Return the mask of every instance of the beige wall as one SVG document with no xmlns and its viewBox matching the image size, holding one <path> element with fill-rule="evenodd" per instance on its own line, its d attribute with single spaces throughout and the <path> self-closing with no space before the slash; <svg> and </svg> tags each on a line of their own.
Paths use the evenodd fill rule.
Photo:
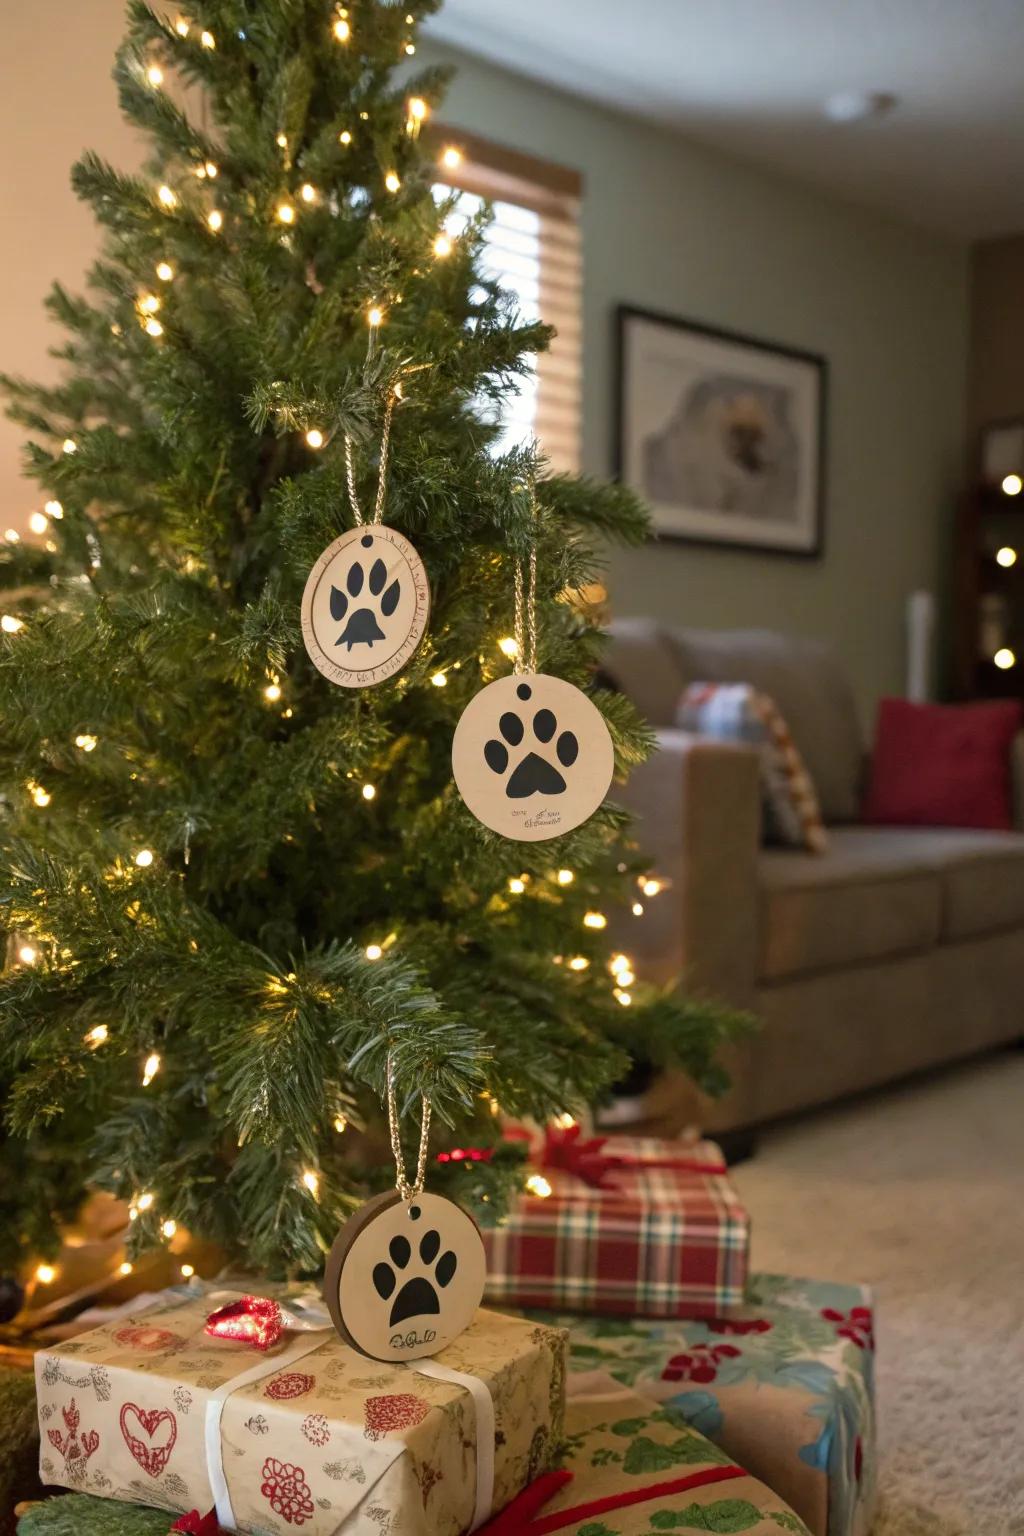
<svg viewBox="0 0 1024 1536">
<path fill-rule="evenodd" d="M 967 328 L 967 256 L 961 249 L 843 205 L 629 119 L 466 60 L 449 102 L 448 120 L 584 171 L 584 455 L 587 469 L 606 474 L 612 465 L 613 308 L 620 301 L 657 309 L 827 353 L 831 368 L 828 534 L 825 560 L 809 563 L 676 545 L 616 555 L 612 571 L 612 597 L 618 613 L 649 611 L 670 620 L 711 625 L 766 624 L 833 638 L 853 670 L 864 705 L 902 680 L 902 607 L 908 590 L 939 581 L 961 448 Z M 121 25 L 121 0 L 40 0 L 11 10 L 4 27 L 8 72 L 1 108 L 4 319 L 0 367 L 38 377 L 49 368 L 45 350 L 55 337 L 39 306 L 52 277 L 76 287 L 95 249 L 92 220 L 67 187 L 70 164 L 85 146 L 94 147 L 122 164 L 138 163 L 138 147 L 119 118 L 109 72 Z M 4 525 L 23 523 L 33 504 L 33 488 L 17 478 L 18 433 L 6 422 L 0 426 L 0 476 Z"/>
<path fill-rule="evenodd" d="M 1024 234 L 979 243 L 972 252 L 971 293 L 971 351 L 968 402 L 969 447 L 972 471 L 977 467 L 978 434 L 986 422 L 1013 417 L 1024 418 Z"/>
<path fill-rule="evenodd" d="M 445 120 L 582 170 L 584 177 L 584 467 L 604 475 L 613 467 L 613 314 L 616 303 L 629 303 L 825 353 L 830 365 L 828 514 L 825 559 L 814 563 L 671 544 L 615 555 L 611 575 L 613 605 L 618 614 L 649 612 L 674 622 L 714 626 L 767 625 L 829 638 L 839 646 L 855 677 L 864 709 L 903 683 L 903 604 L 911 589 L 942 586 L 962 451 L 968 300 L 967 250 L 815 193 L 641 123 L 461 58 Z"/>
</svg>

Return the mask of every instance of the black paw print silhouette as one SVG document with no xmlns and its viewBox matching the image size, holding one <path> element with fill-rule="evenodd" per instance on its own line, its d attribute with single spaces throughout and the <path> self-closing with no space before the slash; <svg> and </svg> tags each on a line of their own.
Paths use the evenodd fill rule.
<svg viewBox="0 0 1024 1536">
<path fill-rule="evenodd" d="M 530 749 L 520 760 L 506 783 L 505 793 L 508 798 L 524 799 L 534 794 L 555 795 L 566 791 L 566 781 L 559 769 L 550 759 Z M 484 757 L 487 764 L 497 775 L 505 774 L 509 768 L 510 758 L 509 747 L 518 748 L 523 744 L 526 728 L 520 714 L 507 710 L 499 719 L 498 728 L 503 740 L 491 739 L 484 744 Z M 532 737 L 546 747 L 556 736 L 558 729 L 556 716 L 549 708 L 541 708 L 534 714 L 531 724 Z M 580 745 L 573 732 L 564 729 L 554 742 L 554 754 L 562 767 L 569 768 L 576 762 Z M 523 682 L 516 690 L 519 700 L 528 701 L 532 695 L 532 686 Z"/>
<path fill-rule="evenodd" d="M 349 613 L 350 601 L 359 598 L 363 591 L 365 581 L 369 596 L 378 600 L 379 614 L 388 619 L 395 611 L 400 598 L 400 585 L 397 579 L 387 585 L 388 571 L 384 560 L 379 557 L 374 560 L 366 579 L 361 559 L 354 560 L 348 571 L 345 581 L 346 592 L 332 585 L 330 597 L 330 613 L 335 620 L 340 621 L 348 614 L 348 622 L 335 645 L 346 644 L 350 653 L 354 644 L 365 644 L 372 649 L 374 641 L 385 639 L 384 634 L 373 606 L 365 604 Z M 374 542 L 372 534 L 364 534 L 360 541 L 362 548 L 370 549 Z"/>
<path fill-rule="evenodd" d="M 438 1256 L 441 1245 L 440 1233 L 430 1228 L 423 1235 L 418 1248 L 419 1261 L 428 1269 L 433 1269 L 433 1282 L 427 1273 L 408 1276 L 395 1296 L 389 1319 L 390 1326 L 420 1315 L 440 1313 L 440 1303 L 436 1287 L 446 1288 L 454 1276 L 457 1268 L 457 1256 L 451 1249 Z M 374 1267 L 372 1274 L 374 1287 L 383 1301 L 388 1302 L 394 1293 L 400 1273 L 406 1270 L 413 1255 L 412 1245 L 403 1234 L 392 1237 L 389 1248 L 391 1263 L 381 1262 Z M 409 1215 L 418 1216 L 418 1210 L 414 1206 Z"/>
</svg>

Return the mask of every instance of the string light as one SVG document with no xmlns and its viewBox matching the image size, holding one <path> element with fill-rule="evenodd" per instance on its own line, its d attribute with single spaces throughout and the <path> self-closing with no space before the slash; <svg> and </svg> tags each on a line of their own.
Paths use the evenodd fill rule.
<svg viewBox="0 0 1024 1536">
<path fill-rule="evenodd" d="M 609 962 L 609 968 L 613 975 L 622 970 L 629 968 L 629 961 L 627 955 L 620 953 L 616 953 L 611 958 Z"/>
<path fill-rule="evenodd" d="M 1013 668 L 1016 663 L 1016 657 L 1014 651 L 1008 647 L 1003 647 L 996 652 L 993 658 L 995 665 L 1002 670 L 1008 670 Z"/>
<path fill-rule="evenodd" d="M 453 247 L 452 242 L 449 236 L 445 234 L 439 234 L 435 239 L 433 243 L 433 249 L 435 256 L 441 259 L 447 258 L 451 254 Z"/>
<path fill-rule="evenodd" d="M 214 180 L 219 174 L 219 167 L 213 162 L 208 160 L 204 164 L 203 168 L 207 177 Z"/>
<path fill-rule="evenodd" d="M 319 428 L 312 428 L 305 433 L 305 440 L 308 446 L 315 450 L 320 449 L 324 443 L 324 434 Z"/>
<path fill-rule="evenodd" d="M 154 863 L 154 853 L 148 848 L 142 848 L 135 853 L 134 858 L 134 862 L 138 868 L 148 868 Z"/>
<path fill-rule="evenodd" d="M 552 1187 L 549 1181 L 541 1174 L 533 1174 L 526 1181 L 526 1189 L 532 1194 L 539 1198 L 548 1198 L 552 1193 Z"/>
<path fill-rule="evenodd" d="M 409 99 L 407 106 L 406 133 L 413 138 L 417 138 L 423 123 L 428 115 L 428 107 L 423 98 L 416 96 Z"/>
<path fill-rule="evenodd" d="M 604 914 L 596 911 L 589 911 L 584 915 L 583 922 L 584 926 L 596 930 L 603 930 L 607 925 L 607 919 Z"/>
<path fill-rule="evenodd" d="M 432 685 L 439 688 L 447 686 L 447 678 L 445 673 L 441 672 L 437 672 L 430 677 Z"/>
<path fill-rule="evenodd" d="M 333 34 L 336 40 L 343 43 L 347 43 L 351 37 L 351 24 L 345 17 L 339 16 L 335 21 L 333 25 Z"/>
<path fill-rule="evenodd" d="M 382 946 L 376 943 L 371 943 L 366 948 L 364 953 L 367 960 L 376 961 L 382 958 L 383 952 Z"/>
<path fill-rule="evenodd" d="M 24 626 L 23 621 L 15 616 L 8 614 L 4 614 L 0 619 L 0 628 L 5 633 L 13 635 L 19 632 Z"/>
<path fill-rule="evenodd" d="M 155 338 L 163 334 L 164 328 L 160 321 L 151 317 L 146 322 L 144 328 L 148 335 Z"/>
<path fill-rule="evenodd" d="M 154 1052 L 147 1057 L 144 1065 L 142 1077 L 142 1087 L 148 1087 L 161 1068 L 161 1059 L 160 1055 Z"/>
<path fill-rule="evenodd" d="M 49 524 L 45 513 L 37 511 L 31 514 L 29 521 L 29 526 L 32 532 L 39 534 L 45 533 L 47 531 Z"/>
<path fill-rule="evenodd" d="M 518 642 L 513 637 L 504 637 L 498 640 L 498 648 L 508 658 L 515 658 L 519 652 Z"/>
<path fill-rule="evenodd" d="M 575 878 L 574 873 L 571 869 L 566 868 L 562 868 L 558 870 L 556 878 L 559 885 L 564 887 L 570 885 Z"/>
<path fill-rule="evenodd" d="M 649 877 L 641 881 L 641 887 L 644 894 L 649 897 L 657 896 L 662 888 L 661 882 L 654 877 Z"/>
<path fill-rule="evenodd" d="M 38 957 L 38 953 L 34 946 L 28 944 L 24 944 L 18 948 L 18 959 L 23 965 L 30 966 L 34 965 Z"/>
<path fill-rule="evenodd" d="M 524 878 L 520 877 L 511 877 L 508 882 L 509 891 L 513 894 L 522 894 L 526 888 L 526 884 Z"/>
<path fill-rule="evenodd" d="M 76 736 L 75 741 L 75 746 L 86 753 L 94 751 L 98 743 L 98 738 L 90 733 L 83 733 Z"/>
<path fill-rule="evenodd" d="M 168 282 L 172 281 L 175 274 L 173 266 L 165 260 L 161 260 L 156 267 L 156 274 L 161 281 Z"/>
<path fill-rule="evenodd" d="M 562 1130 L 568 1130 L 574 1127 L 576 1123 L 574 1116 L 567 1112 L 563 1112 L 554 1117 L 554 1123 L 555 1127 Z"/>
<path fill-rule="evenodd" d="M 269 702 L 277 702 L 282 696 L 282 689 L 278 681 L 274 680 L 267 684 L 263 691 L 265 699 Z"/>
<path fill-rule="evenodd" d="M 161 1225 L 161 1231 L 164 1237 L 169 1239 L 173 1237 L 177 1230 L 177 1224 L 175 1220 L 171 1219 L 165 1219 Z"/>
<path fill-rule="evenodd" d="M 171 209 L 177 206 L 178 200 L 177 196 L 171 187 L 166 184 L 161 184 L 157 192 L 157 197 L 162 206 L 168 209 Z"/>
<path fill-rule="evenodd" d="M 44 808 L 51 803 L 52 796 L 44 787 L 34 782 L 30 782 L 28 786 L 33 803 L 40 808 Z"/>
<path fill-rule="evenodd" d="M 44 1285 L 49 1285 L 57 1278 L 57 1270 L 54 1266 L 47 1263 L 42 1263 L 37 1266 L 34 1277 L 37 1283 Z"/>
<path fill-rule="evenodd" d="M 1001 567 L 1008 568 L 1012 567 L 1017 562 L 1018 556 L 1017 551 L 1013 548 L 1009 546 L 1003 546 L 997 552 L 995 557 L 997 562 Z"/>
<path fill-rule="evenodd" d="M 614 994 L 618 1002 L 623 1006 L 630 1006 L 632 1000 L 631 993 L 616 987 Z"/>
<path fill-rule="evenodd" d="M 77 442 L 73 439 L 69 437 L 62 442 L 62 452 L 67 455 L 74 454 L 77 450 Z"/>
<path fill-rule="evenodd" d="M 353 135 L 349 130 L 344 130 L 339 135 L 339 143 L 344 146 L 348 146 L 352 143 Z"/>
<path fill-rule="evenodd" d="M 440 157 L 440 162 L 443 168 L 450 170 L 457 170 L 462 163 L 463 159 L 462 151 L 454 145 L 449 145 L 444 148 Z"/>
<path fill-rule="evenodd" d="M 138 308 L 141 313 L 146 314 L 154 314 L 161 308 L 161 299 L 155 294 L 148 293 L 141 296 L 138 301 Z"/>
<path fill-rule="evenodd" d="M 149 84 L 154 87 L 158 87 L 163 84 L 164 76 L 163 70 L 156 64 L 152 64 L 147 68 L 146 77 Z"/>
<path fill-rule="evenodd" d="M 293 224 L 296 216 L 294 206 L 286 202 L 282 202 L 276 209 L 276 217 L 278 221 L 284 224 L 289 225 Z"/>
<path fill-rule="evenodd" d="M 6 541 L 12 544 L 16 544 L 20 542 L 20 535 L 17 530 L 12 527 L 7 529 L 4 536 Z"/>
<path fill-rule="evenodd" d="M 218 209 L 212 209 L 207 216 L 207 224 L 211 231 L 215 232 L 219 232 L 223 226 L 223 213 Z"/>
<path fill-rule="evenodd" d="M 367 783 L 362 786 L 361 794 L 363 798 L 368 801 L 372 801 L 376 797 L 377 791 L 375 786 L 371 783 Z"/>
<path fill-rule="evenodd" d="M 636 917 L 643 916 L 644 910 L 643 906 L 639 901 L 632 904 L 631 912 Z"/>
<path fill-rule="evenodd" d="M 568 963 L 569 969 L 577 972 L 581 972 L 589 968 L 590 962 L 588 958 L 582 955 L 578 955 L 571 958 Z"/>
<path fill-rule="evenodd" d="M 319 1189 L 320 1183 L 319 1176 L 316 1171 L 307 1168 L 302 1175 L 302 1183 L 315 1199 L 319 1199 Z"/>
<path fill-rule="evenodd" d="M 63 518 L 64 509 L 62 504 L 59 500 L 51 499 L 45 503 L 44 510 L 48 516 L 59 521 Z"/>
<path fill-rule="evenodd" d="M 144 1212 L 153 1206 L 154 1196 L 151 1192 L 146 1192 L 139 1195 L 136 1204 L 138 1210 Z"/>
<path fill-rule="evenodd" d="M 622 969 L 615 975 L 615 979 L 620 987 L 627 988 L 631 986 L 635 981 L 635 975 L 633 971 L 627 967 Z"/>
<path fill-rule="evenodd" d="M 400 179 L 395 171 L 392 170 L 386 173 L 384 180 L 385 188 L 392 194 L 396 193 L 400 190 L 401 184 Z"/>
<path fill-rule="evenodd" d="M 1012 473 L 1004 477 L 1001 483 L 1001 488 L 1004 494 L 1008 496 L 1016 496 L 1020 494 L 1024 484 L 1020 475 Z"/>
<path fill-rule="evenodd" d="M 383 310 L 379 307 L 375 305 L 369 308 L 367 315 L 367 319 L 368 323 L 371 328 L 377 328 L 382 324 L 383 318 Z"/>
<path fill-rule="evenodd" d="M 200 37 L 200 41 L 203 48 L 210 50 L 216 49 L 216 41 L 213 34 L 208 30 L 202 30 Z"/>
<path fill-rule="evenodd" d="M 108 1028 L 105 1024 L 101 1024 L 88 1031 L 84 1037 L 85 1042 L 94 1049 L 107 1041 L 109 1033 Z"/>
<path fill-rule="evenodd" d="M 409 40 L 405 45 L 404 52 L 410 57 L 414 55 L 416 51 L 415 45 Z"/>
<path fill-rule="evenodd" d="M 346 1117 L 339 1113 L 334 1119 L 333 1124 L 333 1128 L 339 1135 L 346 1131 L 348 1123 Z"/>
<path fill-rule="evenodd" d="M 190 28 L 190 24 L 186 17 L 180 16 L 175 20 L 175 30 L 180 37 L 184 38 L 188 36 Z"/>
<path fill-rule="evenodd" d="M 126 1260 L 119 1265 L 118 1273 L 123 1277 L 130 1275 L 133 1271 L 133 1266 L 131 1262 Z"/>
<path fill-rule="evenodd" d="M 195 1272 L 194 1266 L 189 1263 L 183 1263 L 180 1267 L 180 1275 L 185 1279 L 189 1279 L 194 1276 Z"/>
</svg>

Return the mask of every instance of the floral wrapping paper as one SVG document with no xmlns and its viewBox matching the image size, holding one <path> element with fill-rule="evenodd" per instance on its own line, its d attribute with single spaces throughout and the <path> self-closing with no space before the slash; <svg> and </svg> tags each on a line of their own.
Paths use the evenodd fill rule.
<svg viewBox="0 0 1024 1536">
<path fill-rule="evenodd" d="M 380 1364 L 352 1351 L 332 1330 L 308 1336 L 314 1350 L 293 1363 L 272 1366 L 296 1341 L 288 1334 L 265 1355 L 238 1342 L 206 1336 L 203 1328 L 214 1301 L 206 1291 L 169 1298 L 134 1318 L 124 1318 L 36 1355 L 36 1382 L 41 1435 L 41 1480 L 95 1495 L 183 1512 L 210 1509 L 214 1502 L 204 1441 L 206 1402 L 222 1385 L 265 1360 L 269 1373 L 227 1395 L 220 1426 L 223 1465 L 238 1530 L 258 1536 L 281 1536 L 299 1530 L 309 1536 L 460 1536 L 471 1524 L 476 1488 L 476 1413 L 466 1388 L 418 1373 L 413 1364 Z M 480 1379 L 489 1390 L 495 1409 L 494 1508 L 502 1507 L 546 1466 L 563 1430 L 565 1335 L 558 1329 L 481 1310 L 465 1333 L 437 1357 L 437 1363 Z"/>
<path fill-rule="evenodd" d="M 599 1319 L 562 1319 L 572 1327 L 571 1358 L 575 1370 L 601 1369 L 646 1397 L 671 1408 L 788 1502 L 815 1536 L 868 1536 L 875 1502 L 874 1328 L 871 1293 L 864 1287 L 757 1274 L 750 1279 L 745 1307 L 725 1319 L 669 1323 Z"/>
<path fill-rule="evenodd" d="M 613 1136 L 598 1139 L 600 1163 L 611 1162 L 599 1187 L 567 1168 L 542 1167 L 552 1193 L 546 1198 L 524 1192 L 498 1226 L 483 1231 L 488 1263 L 486 1300 L 497 1305 L 651 1317 L 717 1317 L 742 1304 L 748 1265 L 751 1222 L 728 1178 L 721 1150 L 711 1141 L 692 1142 Z"/>
</svg>

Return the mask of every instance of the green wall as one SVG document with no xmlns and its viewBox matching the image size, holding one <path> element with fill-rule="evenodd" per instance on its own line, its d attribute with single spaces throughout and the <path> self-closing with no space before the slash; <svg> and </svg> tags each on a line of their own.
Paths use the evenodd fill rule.
<svg viewBox="0 0 1024 1536">
<path fill-rule="evenodd" d="M 823 560 L 812 562 L 669 543 L 612 556 L 609 586 L 616 615 L 648 613 L 679 624 L 785 628 L 834 641 L 850 668 L 866 713 L 880 693 L 902 690 L 905 598 L 917 586 L 944 591 L 949 534 L 962 454 L 968 311 L 968 250 L 724 156 L 678 136 L 432 45 L 428 53 L 460 65 L 444 113 L 444 122 L 579 169 L 584 174 L 584 469 L 605 476 L 613 464 L 614 307 L 623 301 L 824 353 L 830 365 L 826 549 Z"/>
</svg>

